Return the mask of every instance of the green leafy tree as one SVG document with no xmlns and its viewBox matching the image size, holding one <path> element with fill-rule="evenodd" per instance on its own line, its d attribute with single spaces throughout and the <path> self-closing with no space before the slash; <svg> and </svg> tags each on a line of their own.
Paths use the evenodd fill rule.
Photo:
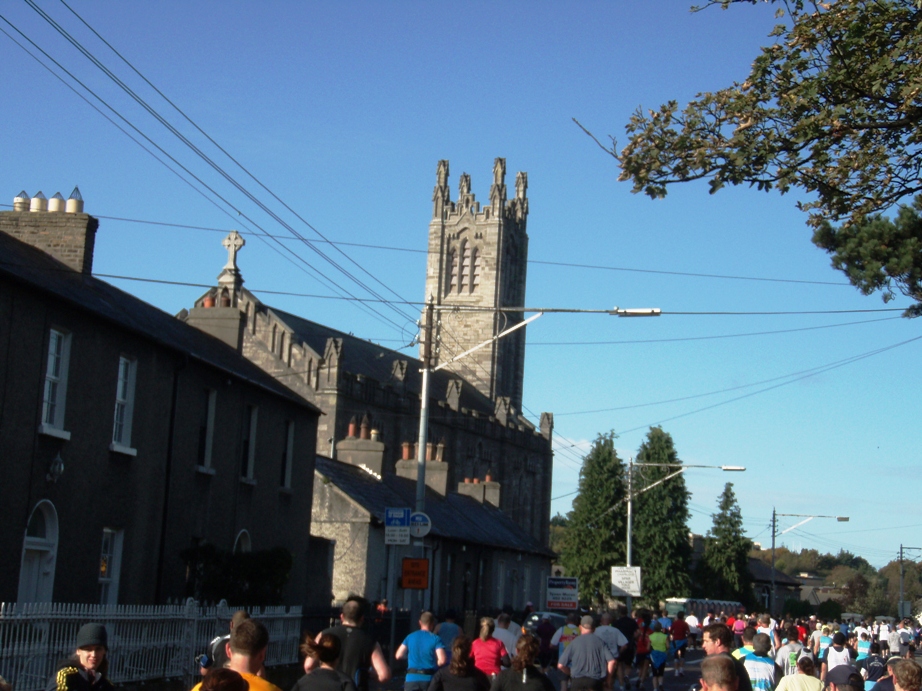
<svg viewBox="0 0 922 691">
<path fill-rule="evenodd" d="M 559 554 L 562 552 L 565 542 L 568 522 L 567 518 L 559 513 L 550 519 L 549 536 L 549 545 L 552 550 Z"/>
<path fill-rule="evenodd" d="M 675 472 L 676 468 L 650 466 L 639 468 L 635 467 L 634 492 L 633 544 L 632 563 L 642 567 L 643 599 L 653 605 L 669 597 L 681 597 L 690 595 L 689 568 L 691 553 L 687 523 L 689 518 L 688 503 L 689 495 L 682 475 L 667 480 L 647 491 L 641 491 Z M 637 453 L 637 463 L 680 464 L 671 436 L 659 427 L 652 427 Z"/>
<path fill-rule="evenodd" d="M 736 600 L 748 606 L 753 604 L 753 586 L 748 564 L 752 541 L 744 535 L 741 511 L 731 483 L 727 482 L 718 502 L 718 513 L 714 514 L 712 527 L 706 536 L 704 554 L 699 564 L 698 578 L 700 583 L 706 584 L 705 595 L 713 599 Z"/>
<path fill-rule="evenodd" d="M 611 566 L 625 564 L 625 510 L 622 503 L 625 497 L 624 466 L 615 449 L 616 434 L 610 432 L 598 436 L 589 452 L 585 457 L 580 471 L 579 492 L 567 517 L 567 525 L 561 560 L 569 576 L 579 577 L 580 597 L 584 603 L 602 604 L 608 599 L 611 589 Z"/>
<path fill-rule="evenodd" d="M 756 56 L 747 79 L 714 92 L 701 93 L 683 108 L 673 100 L 653 110 L 638 109 L 626 125 L 627 145 L 618 153 L 614 139 L 608 151 L 621 165 L 620 179 L 633 182 L 633 191 L 664 198 L 670 185 L 700 179 L 709 180 L 711 194 L 727 185 L 744 185 L 785 193 L 795 188 L 808 193 L 808 200 L 797 205 L 809 214 L 807 223 L 816 231 L 813 242 L 832 254 L 832 260 L 865 294 L 881 288 L 887 300 L 895 288 L 922 303 L 920 232 L 917 220 L 901 211 L 895 225 L 873 216 L 922 192 L 922 6 L 917 0 L 831 0 L 827 2 L 778 1 L 780 22 L 769 35 L 773 41 Z M 757 0 L 713 0 L 705 5 L 726 7 L 738 1 L 755 4 Z M 917 316 L 922 310 L 917 303 L 905 316 Z"/>
</svg>

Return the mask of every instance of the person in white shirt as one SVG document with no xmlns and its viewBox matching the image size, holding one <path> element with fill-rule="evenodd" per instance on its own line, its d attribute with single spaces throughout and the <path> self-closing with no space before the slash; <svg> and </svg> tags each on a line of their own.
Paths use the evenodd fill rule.
<svg viewBox="0 0 922 691">
<path fill-rule="evenodd" d="M 496 626 L 492 636 L 502 643 L 510 659 L 514 657 L 515 653 L 517 638 L 512 630 L 510 630 L 511 618 L 507 613 L 499 614 L 495 620 Z"/>
<path fill-rule="evenodd" d="M 697 647 L 697 638 L 701 631 L 698 618 L 692 613 L 690 613 L 685 620 L 689 627 L 689 649 L 692 650 Z"/>
</svg>

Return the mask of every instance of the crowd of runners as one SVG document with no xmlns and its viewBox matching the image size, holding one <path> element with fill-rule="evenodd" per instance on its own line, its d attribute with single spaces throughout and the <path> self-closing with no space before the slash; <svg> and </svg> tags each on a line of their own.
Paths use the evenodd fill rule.
<svg viewBox="0 0 922 691">
<path fill-rule="evenodd" d="M 533 631 L 526 630 L 509 612 L 480 619 L 476 636 L 468 637 L 449 610 L 440 622 L 431 612 L 421 613 L 418 629 L 409 634 L 396 650 L 396 658 L 407 662 L 403 691 L 598 691 L 661 690 L 670 676 L 680 683 L 688 673 L 688 687 L 697 691 L 922 691 L 922 669 L 914 659 L 920 633 L 917 622 L 823 622 L 813 618 L 776 620 L 768 614 L 710 613 L 701 619 L 680 611 L 673 619 L 663 611 L 640 610 L 630 613 L 623 607 L 599 615 L 571 613 L 560 627 L 551 623 L 551 614 L 541 614 Z M 314 635 L 305 636 L 302 646 L 305 673 L 290 691 L 366 691 L 390 680 L 393 674 L 379 644 L 363 625 L 367 602 L 358 597 L 345 603 L 339 624 Z M 270 637 L 265 626 L 241 611 L 232 620 L 229 634 L 217 637 L 198 659 L 204 678 L 192 691 L 282 691 L 267 680 L 263 664 Z M 115 691 L 107 678 L 108 636 L 103 624 L 87 624 L 78 631 L 74 655 L 62 663 L 49 681 L 46 691 Z M 685 666 L 688 652 L 699 649 L 705 654 L 693 671 Z M 11 690 L 0 677 L 0 691 Z"/>
</svg>

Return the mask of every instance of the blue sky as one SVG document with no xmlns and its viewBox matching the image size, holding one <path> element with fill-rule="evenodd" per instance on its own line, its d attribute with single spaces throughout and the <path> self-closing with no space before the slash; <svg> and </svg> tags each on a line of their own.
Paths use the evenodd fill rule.
<svg viewBox="0 0 922 691">
<path fill-rule="evenodd" d="M 631 194 L 614 163 L 571 120 L 623 142 L 623 127 L 633 110 L 741 81 L 775 21 L 773 7 L 762 5 L 690 13 L 688 0 L 556 3 L 546 2 L 127 2 L 71 0 L 70 7 L 205 132 L 312 227 L 307 226 L 219 151 L 87 28 L 63 3 L 41 0 L 37 5 L 198 147 L 299 233 L 343 243 L 340 249 L 396 296 L 423 301 L 426 241 L 437 160 L 448 158 L 453 199 L 461 172 L 468 172 L 479 201 L 486 203 L 494 157 L 506 157 L 510 190 L 517 170 L 530 175 L 528 306 L 581 308 L 660 307 L 664 317 L 630 320 L 598 315 L 545 315 L 528 327 L 525 413 L 555 412 L 557 431 L 553 512 L 569 510 L 581 456 L 597 433 L 615 429 L 622 457 L 634 455 L 650 424 L 662 423 L 686 464 L 747 466 L 746 474 L 689 469 L 693 531 L 706 533 L 724 481 L 733 481 L 750 536 L 768 546 L 772 513 L 849 515 L 849 524 L 819 518 L 782 535 L 778 544 L 858 553 L 879 567 L 897 555 L 900 544 L 917 546 L 922 517 L 917 495 L 919 346 L 917 322 L 898 318 L 899 312 L 834 313 L 907 305 L 859 295 L 812 244 L 795 193 L 783 196 L 736 188 L 708 196 L 705 183 L 678 187 L 660 202 Z M 227 257 L 219 242 L 230 228 L 288 236 L 288 232 L 195 155 L 85 58 L 26 3 L 6 3 L 0 11 L 0 61 L 7 79 L 0 117 L 0 203 L 9 204 L 19 191 L 67 194 L 79 184 L 88 212 L 101 217 L 94 269 L 98 273 L 211 285 Z M 280 241 L 301 258 L 249 234 L 239 262 L 248 288 L 330 296 L 332 291 L 309 274 L 306 263 L 335 279 L 338 274 L 298 241 Z M 411 339 L 416 308 L 404 307 L 396 325 L 338 299 L 262 295 L 268 303 L 397 349 Z M 37 54 L 11 24 L 227 201 L 213 203 L 158 162 L 15 44 L 8 34 Z M 202 288 L 109 279 L 172 314 L 191 304 Z M 827 314 L 721 315 L 708 312 L 812 312 Z M 72 78 L 41 56 L 69 84 L 91 99 Z M 800 520 L 782 517 L 779 531 Z"/>
</svg>

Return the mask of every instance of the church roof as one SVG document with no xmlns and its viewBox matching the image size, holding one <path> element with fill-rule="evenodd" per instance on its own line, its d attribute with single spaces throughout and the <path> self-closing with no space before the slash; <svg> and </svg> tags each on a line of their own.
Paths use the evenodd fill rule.
<svg viewBox="0 0 922 691">
<path fill-rule="evenodd" d="M 396 382 L 393 371 L 395 361 L 406 361 L 407 365 L 403 383 L 406 390 L 419 395 L 421 391 L 422 377 L 421 372 L 422 362 L 404 352 L 390 349 L 372 342 L 280 310 L 269 307 L 273 315 L 290 328 L 298 339 L 322 356 L 325 351 L 327 340 L 331 338 L 342 339 L 344 345 L 342 351 L 341 368 L 351 373 L 362 374 L 383 384 Z M 461 389 L 459 406 L 487 415 L 493 415 L 495 408 L 491 400 L 467 382 Z M 444 400 L 450 380 L 461 379 L 460 375 L 444 369 L 432 372 L 430 382 L 433 397 Z M 518 420 L 532 427 L 523 417 Z"/>
<path fill-rule="evenodd" d="M 433 521 L 430 535 L 455 541 L 551 557 L 556 556 L 554 552 L 541 544 L 510 519 L 503 511 L 488 503 L 480 503 L 471 497 L 451 492 L 443 496 L 426 487 L 426 513 Z M 380 480 L 361 468 L 325 457 L 317 456 L 315 469 L 383 525 L 385 518 L 385 508 L 415 507 L 416 481 L 386 473 Z"/>
<path fill-rule="evenodd" d="M 26 244 L 6 233 L 0 231 L 0 275 L 52 295 L 62 303 L 67 303 L 163 346 L 220 369 L 263 389 L 285 398 L 317 413 L 321 412 L 318 408 L 268 374 L 221 341 L 128 293 L 88 274 L 75 271 L 41 250 Z"/>
</svg>

